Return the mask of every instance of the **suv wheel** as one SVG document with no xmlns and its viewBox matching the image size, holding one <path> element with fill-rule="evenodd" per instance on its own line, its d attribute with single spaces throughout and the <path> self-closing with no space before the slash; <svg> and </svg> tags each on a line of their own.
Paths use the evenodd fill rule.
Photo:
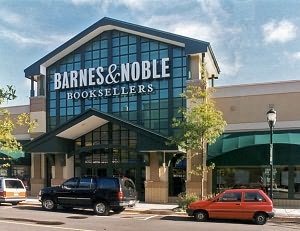
<svg viewBox="0 0 300 231">
<path fill-rule="evenodd" d="M 108 215 L 110 210 L 108 205 L 104 202 L 99 201 L 101 202 L 96 202 L 94 205 L 94 210 L 97 215 L 107 216 Z"/>
<path fill-rule="evenodd" d="M 42 205 L 43 209 L 48 210 L 55 210 L 57 206 L 53 199 L 49 198 L 46 198 L 42 200 Z"/>
</svg>

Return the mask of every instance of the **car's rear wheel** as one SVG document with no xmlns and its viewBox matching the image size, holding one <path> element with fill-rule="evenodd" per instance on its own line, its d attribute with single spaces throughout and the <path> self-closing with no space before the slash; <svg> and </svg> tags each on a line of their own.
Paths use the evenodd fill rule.
<svg viewBox="0 0 300 231">
<path fill-rule="evenodd" d="M 42 200 L 42 208 L 49 211 L 54 210 L 58 207 L 57 206 L 55 202 L 52 198 L 46 198 Z"/>
<path fill-rule="evenodd" d="M 207 221 L 208 217 L 208 215 L 206 211 L 197 211 L 194 213 L 194 217 L 196 221 L 201 222 Z"/>
<path fill-rule="evenodd" d="M 267 215 L 264 213 L 257 213 L 256 215 L 255 213 L 254 220 L 255 224 L 262 225 L 264 225 L 267 221 Z"/>
<path fill-rule="evenodd" d="M 96 202 L 94 205 L 94 210 L 97 215 L 103 216 L 107 216 L 109 213 L 110 209 L 109 207 L 105 202 L 99 201 L 100 202 Z"/>
</svg>

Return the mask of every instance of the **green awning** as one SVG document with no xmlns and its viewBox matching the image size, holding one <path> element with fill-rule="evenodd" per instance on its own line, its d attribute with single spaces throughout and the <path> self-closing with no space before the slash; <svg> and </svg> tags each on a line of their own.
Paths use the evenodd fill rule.
<svg viewBox="0 0 300 231">
<path fill-rule="evenodd" d="M 253 134 L 249 133 L 238 133 L 224 134 L 220 137 L 218 139 L 213 145 L 209 145 L 208 154 L 208 158 L 217 156 L 235 150 L 251 146 L 267 144 L 271 143 L 270 142 L 270 134 L 266 132 L 264 133 Z M 273 133 L 273 144 L 287 144 L 300 145 L 300 132 L 281 132 L 279 133 Z"/>
<path fill-rule="evenodd" d="M 23 157 L 25 157 L 25 153 L 22 151 L 21 150 L 17 151 L 11 151 L 0 149 L 0 153 L 5 154 L 7 156 L 12 158 L 13 159 L 17 159 Z"/>
</svg>

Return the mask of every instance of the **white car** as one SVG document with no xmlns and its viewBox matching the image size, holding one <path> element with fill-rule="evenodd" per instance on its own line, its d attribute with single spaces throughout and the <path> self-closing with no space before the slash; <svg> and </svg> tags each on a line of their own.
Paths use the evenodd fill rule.
<svg viewBox="0 0 300 231">
<path fill-rule="evenodd" d="M 0 177 L 0 203 L 10 203 L 13 205 L 17 205 L 18 203 L 26 200 L 26 189 L 23 183 L 20 179 Z"/>
</svg>

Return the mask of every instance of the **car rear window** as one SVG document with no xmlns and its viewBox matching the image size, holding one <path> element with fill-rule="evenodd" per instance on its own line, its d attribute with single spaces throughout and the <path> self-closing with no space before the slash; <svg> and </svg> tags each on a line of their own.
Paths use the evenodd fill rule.
<svg viewBox="0 0 300 231">
<path fill-rule="evenodd" d="M 22 181 L 14 180 L 5 180 L 5 184 L 6 188 L 24 188 L 21 182 Z"/>
<path fill-rule="evenodd" d="M 245 192 L 245 196 L 244 201 L 247 202 L 254 202 L 261 201 L 265 201 L 264 197 L 258 192 Z"/>
</svg>

